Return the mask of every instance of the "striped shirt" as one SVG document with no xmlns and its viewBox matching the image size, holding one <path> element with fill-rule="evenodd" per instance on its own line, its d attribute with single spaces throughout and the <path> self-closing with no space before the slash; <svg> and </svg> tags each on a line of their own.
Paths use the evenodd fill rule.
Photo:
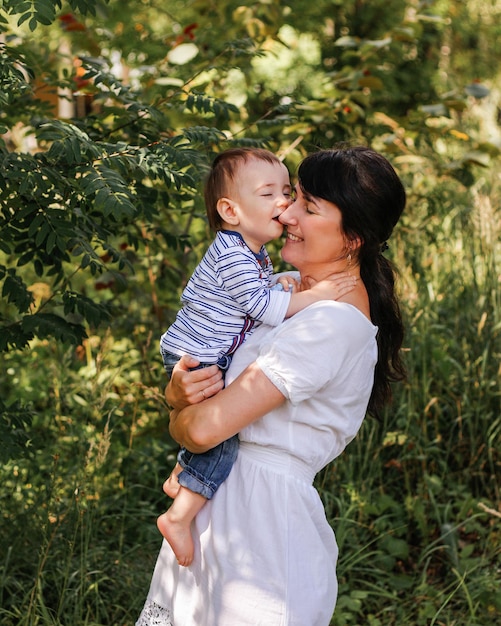
<svg viewBox="0 0 501 626">
<path fill-rule="evenodd" d="M 239 233 L 231 231 L 219 231 L 189 281 L 181 296 L 182 307 L 178 313 L 174 322 L 162 336 L 160 342 L 161 349 L 178 355 L 189 354 L 206 363 L 215 363 L 222 356 L 235 349 L 256 324 L 262 323 L 275 326 L 283 321 L 289 304 L 291 292 L 270 290 L 273 267 L 264 245 L 258 254 L 251 251 Z"/>
</svg>

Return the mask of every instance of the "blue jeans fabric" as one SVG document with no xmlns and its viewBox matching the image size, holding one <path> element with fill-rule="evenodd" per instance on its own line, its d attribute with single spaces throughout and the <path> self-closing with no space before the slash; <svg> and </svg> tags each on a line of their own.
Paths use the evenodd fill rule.
<svg viewBox="0 0 501 626">
<path fill-rule="evenodd" d="M 169 378 L 171 377 L 174 366 L 178 363 L 181 357 L 180 356 L 161 349 L 161 353 L 165 369 Z M 223 378 L 226 371 L 229 367 L 232 359 L 232 355 L 224 355 L 215 363 L 201 363 L 197 366 L 190 369 L 197 370 L 217 364 L 219 368 L 223 373 Z"/>
<path fill-rule="evenodd" d="M 207 499 L 211 499 L 223 481 L 227 478 L 238 453 L 238 436 L 236 435 L 202 454 L 194 454 L 182 447 L 178 455 L 178 461 L 183 469 L 178 476 L 179 484 L 200 495 Z M 162 356 L 167 375 L 171 376 L 174 365 L 179 361 L 180 357 L 162 350 Z M 231 356 L 225 355 L 217 363 L 224 375 L 231 361 Z M 198 369 L 212 365 L 208 363 L 202 363 L 194 369 Z"/>
<path fill-rule="evenodd" d="M 236 435 L 202 454 L 194 454 L 182 447 L 179 453 L 178 461 L 183 469 L 178 476 L 179 484 L 196 493 L 200 494 L 207 499 L 211 499 L 221 484 L 228 476 L 237 456 L 238 450 L 238 436 Z"/>
</svg>

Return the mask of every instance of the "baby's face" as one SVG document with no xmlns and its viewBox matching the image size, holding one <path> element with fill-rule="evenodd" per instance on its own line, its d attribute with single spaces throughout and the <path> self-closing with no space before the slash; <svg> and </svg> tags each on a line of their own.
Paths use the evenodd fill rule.
<svg viewBox="0 0 501 626">
<path fill-rule="evenodd" d="M 282 235 L 283 226 L 278 220 L 279 216 L 289 205 L 291 201 L 291 187 L 288 169 L 281 163 L 271 163 L 263 160 L 251 159 L 240 166 L 232 185 L 231 198 L 238 221 L 236 229 L 254 252 L 259 252 L 261 246 Z"/>
</svg>

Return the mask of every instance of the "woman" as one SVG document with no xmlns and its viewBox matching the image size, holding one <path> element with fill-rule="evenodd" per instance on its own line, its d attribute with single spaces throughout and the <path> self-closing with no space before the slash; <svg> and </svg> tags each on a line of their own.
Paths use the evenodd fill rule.
<svg viewBox="0 0 501 626">
<path fill-rule="evenodd" d="M 277 327 L 260 326 L 236 354 L 227 376 L 225 390 L 215 367 L 188 373 L 194 362 L 185 357 L 177 368 L 165 395 L 175 408 L 171 415 L 171 435 L 191 452 L 203 452 L 239 432 L 240 445 L 237 460 L 230 474 L 211 501 L 206 504 L 195 520 L 195 558 L 190 568 L 180 568 L 168 544 L 164 543 L 156 565 L 148 598 L 137 625 L 188 626 L 328 626 L 333 612 L 337 593 L 336 567 L 337 546 L 319 497 L 312 485 L 315 474 L 340 454 L 358 431 L 368 408 L 375 416 L 390 398 L 390 382 L 404 378 L 399 352 L 404 333 L 395 293 L 393 268 L 381 253 L 405 206 L 405 191 L 395 171 L 384 157 L 365 146 L 317 152 L 300 163 L 295 201 L 279 216 L 288 231 L 281 257 L 300 271 L 302 287 L 347 270 L 357 278 L 356 288 L 339 301 L 323 301 L 312 305 Z"/>
</svg>

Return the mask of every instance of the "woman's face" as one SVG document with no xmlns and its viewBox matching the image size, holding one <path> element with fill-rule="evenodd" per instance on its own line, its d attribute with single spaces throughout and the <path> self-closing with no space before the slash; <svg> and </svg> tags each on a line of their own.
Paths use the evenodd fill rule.
<svg viewBox="0 0 501 626">
<path fill-rule="evenodd" d="M 279 219 L 287 228 L 287 235 L 281 254 L 283 260 L 297 268 L 303 276 L 310 276 L 319 280 L 336 271 L 341 271 L 346 268 L 347 246 L 347 241 L 342 228 L 342 215 L 336 204 L 311 196 L 303 192 L 297 184 L 293 203 L 281 214 Z"/>
</svg>

